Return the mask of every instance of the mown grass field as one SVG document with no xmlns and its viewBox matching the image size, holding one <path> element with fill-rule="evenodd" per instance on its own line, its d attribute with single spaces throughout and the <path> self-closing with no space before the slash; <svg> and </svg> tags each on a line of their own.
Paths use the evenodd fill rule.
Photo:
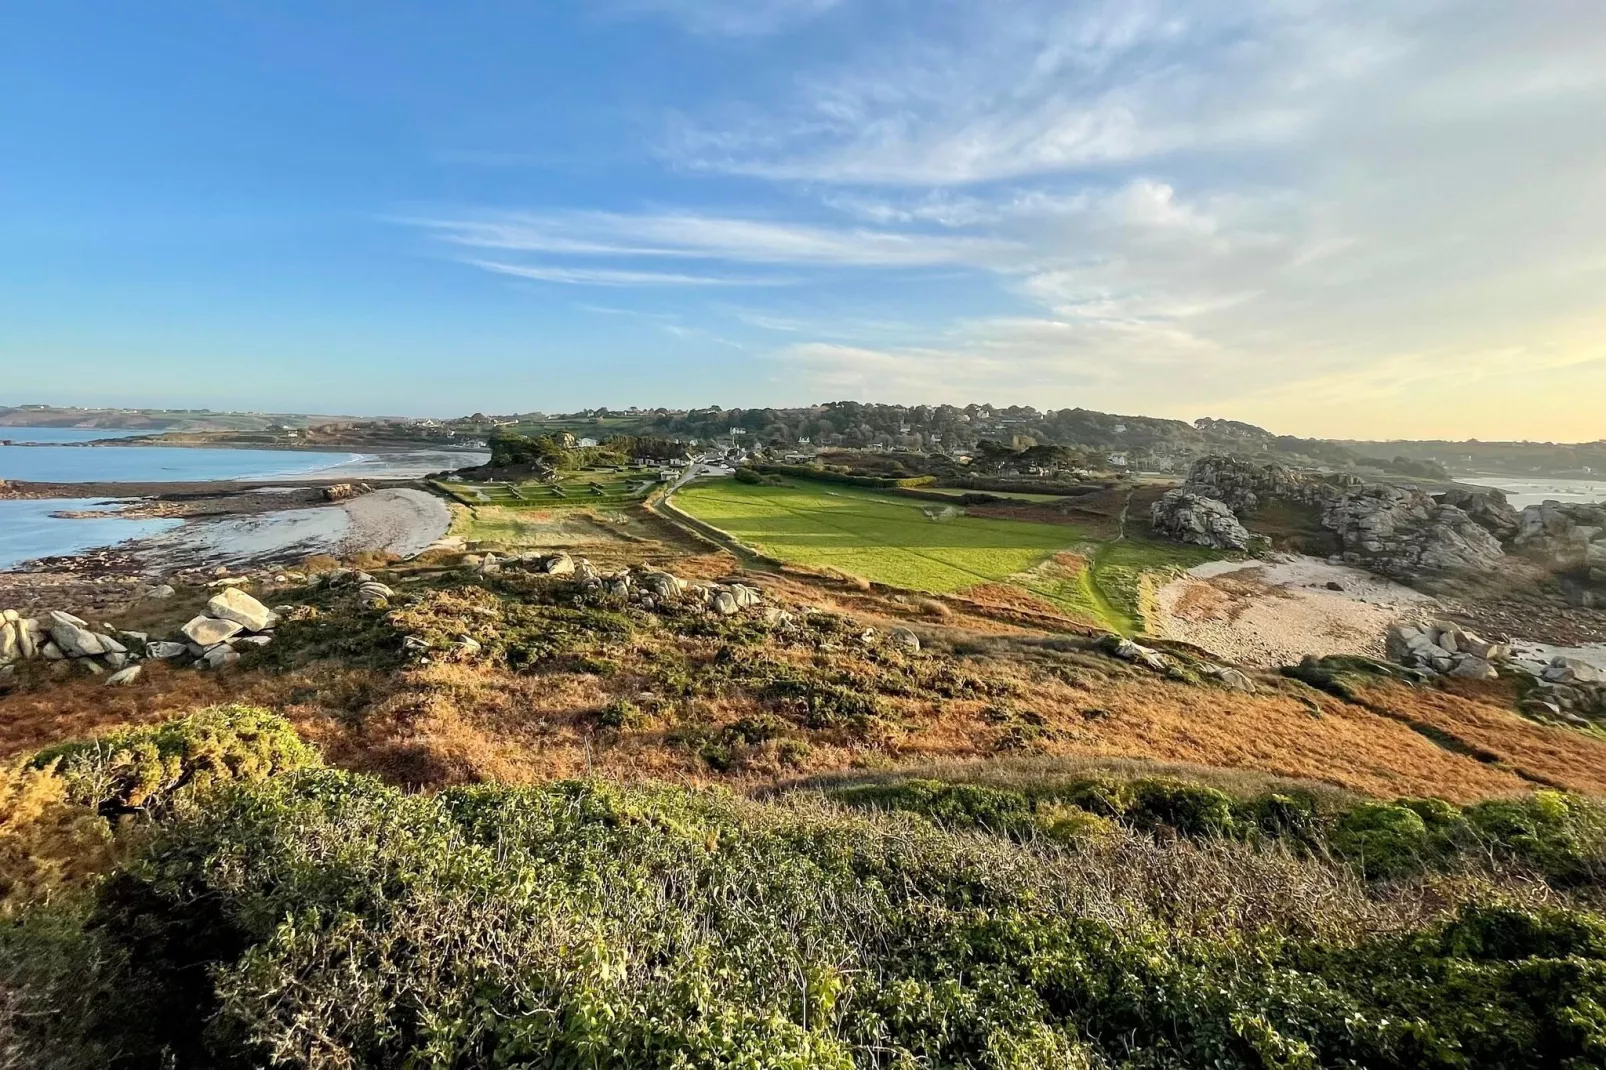
<svg viewBox="0 0 1606 1070">
<path fill-rule="evenodd" d="M 676 494 L 676 503 L 687 512 L 772 557 L 811 566 L 833 568 L 878 582 L 939 593 L 954 592 L 979 583 L 997 582 L 1029 569 L 1078 541 L 1078 530 L 1064 525 L 1021 523 L 963 516 L 955 507 L 847 488 L 806 485 L 775 487 L 720 481 L 694 485 Z"/>
<path fill-rule="evenodd" d="M 692 485 L 676 495 L 681 509 L 769 556 L 802 565 L 829 568 L 880 583 L 941 594 L 1006 583 L 1071 614 L 1126 634 L 1142 630 L 1140 579 L 1145 571 L 1184 567 L 1220 556 L 1210 551 L 1141 539 L 1101 542 L 1076 525 L 963 515 L 957 508 L 852 488 L 806 484 L 761 486 L 721 481 Z"/>
<path fill-rule="evenodd" d="M 629 504 L 644 498 L 657 479 L 655 470 L 633 469 L 623 472 L 608 470 L 587 470 L 567 475 L 555 487 L 537 480 L 518 483 L 475 483 L 443 482 L 439 485 L 460 502 L 470 506 L 496 506 L 504 508 L 539 508 L 590 507 Z"/>
</svg>

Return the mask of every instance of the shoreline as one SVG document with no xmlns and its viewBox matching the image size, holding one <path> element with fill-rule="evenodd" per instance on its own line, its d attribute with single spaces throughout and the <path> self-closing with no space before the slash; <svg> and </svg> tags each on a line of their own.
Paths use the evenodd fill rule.
<svg viewBox="0 0 1606 1070">
<path fill-rule="evenodd" d="M 395 482 L 331 501 L 320 488 L 280 488 L 291 493 L 267 493 L 270 483 L 254 490 L 231 488 L 220 494 L 190 493 L 182 505 L 190 511 L 168 515 L 181 522 L 171 529 L 60 555 L 41 555 L 0 569 L 0 604 L 19 609 L 43 609 L 64 604 L 85 605 L 107 613 L 138 599 L 148 586 L 176 579 L 193 585 L 205 583 L 214 573 L 296 566 L 310 556 L 327 555 L 344 559 L 369 551 L 406 559 L 417 555 L 446 535 L 454 518 L 448 503 L 413 480 Z"/>
</svg>

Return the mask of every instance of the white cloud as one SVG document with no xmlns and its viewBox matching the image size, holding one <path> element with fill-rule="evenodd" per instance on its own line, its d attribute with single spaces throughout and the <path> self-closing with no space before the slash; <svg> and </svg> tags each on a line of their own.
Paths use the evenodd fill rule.
<svg viewBox="0 0 1606 1070">
<path fill-rule="evenodd" d="M 737 37 L 770 34 L 815 18 L 837 6 L 842 0 L 617 0 L 617 8 L 624 13 L 655 14 L 670 18 L 695 33 Z"/>
<path fill-rule="evenodd" d="M 921 267 L 999 262 L 1023 255 L 1024 246 L 1000 238 L 941 235 L 862 228 L 843 228 L 684 213 L 632 215 L 597 211 L 559 214 L 509 213 L 472 218 L 411 220 L 444 241 L 461 246 L 521 252 L 597 257 L 706 259 L 758 264 L 824 265 L 852 267 Z"/>
<path fill-rule="evenodd" d="M 537 281 L 579 285 L 610 286 L 757 286 L 782 284 L 787 280 L 634 271 L 599 268 L 573 268 L 545 265 L 524 265 L 482 260 L 467 260 L 468 264 L 493 273 Z"/>
</svg>

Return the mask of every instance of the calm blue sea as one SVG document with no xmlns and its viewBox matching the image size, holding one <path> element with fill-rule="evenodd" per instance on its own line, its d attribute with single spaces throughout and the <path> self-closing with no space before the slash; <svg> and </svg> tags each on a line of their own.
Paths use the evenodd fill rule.
<svg viewBox="0 0 1606 1070">
<path fill-rule="evenodd" d="M 0 500 L 0 570 L 37 557 L 61 555 L 97 547 L 112 545 L 128 539 L 150 535 L 178 526 L 182 521 L 175 519 L 120 519 L 116 518 L 56 519 L 48 515 L 55 512 L 115 508 L 117 503 L 93 499 L 58 499 L 54 500 Z"/>
<path fill-rule="evenodd" d="M 361 461 L 362 454 L 168 447 L 93 447 L 0 445 L 0 479 L 45 482 L 143 482 L 198 481 L 288 476 L 324 470 Z M 122 433 L 77 429 L 0 427 L 0 441 L 57 443 L 82 442 L 99 438 L 118 437 Z"/>
<path fill-rule="evenodd" d="M 325 470 L 362 461 L 363 454 L 255 450 L 148 447 L 73 447 L 65 445 L 0 446 L 0 479 L 47 482 L 165 482 L 281 477 Z M 67 554 L 158 533 L 181 524 L 176 519 L 56 519 L 51 512 L 115 508 L 117 504 L 91 500 L 0 500 L 0 570 L 37 557 Z M 0 427 L 0 441 L 64 444 L 137 433 L 79 429 Z"/>
</svg>

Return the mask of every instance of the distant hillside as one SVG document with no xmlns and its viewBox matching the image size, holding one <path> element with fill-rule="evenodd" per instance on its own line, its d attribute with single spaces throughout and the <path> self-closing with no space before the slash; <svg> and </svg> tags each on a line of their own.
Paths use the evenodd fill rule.
<svg viewBox="0 0 1606 1070">
<path fill-rule="evenodd" d="M 352 423 L 372 421 L 373 417 L 334 416 L 301 414 L 221 412 L 207 409 L 87 408 L 40 405 L 0 406 L 0 427 L 45 427 L 126 430 L 174 431 L 255 431 L 290 428 L 301 429 L 333 423 Z"/>
</svg>

